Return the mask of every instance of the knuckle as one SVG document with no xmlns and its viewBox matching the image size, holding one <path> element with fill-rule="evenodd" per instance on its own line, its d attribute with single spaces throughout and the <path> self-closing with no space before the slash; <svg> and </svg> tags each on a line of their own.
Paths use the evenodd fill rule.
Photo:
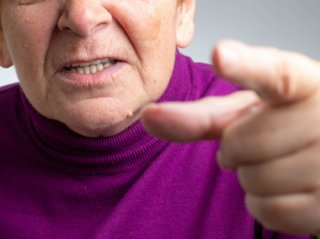
<svg viewBox="0 0 320 239">
<path fill-rule="evenodd" d="M 307 199 L 305 198 L 301 201 L 293 201 L 287 197 L 284 201 L 283 198 L 273 197 L 261 197 L 253 195 L 246 196 L 246 204 L 249 211 L 253 216 L 267 228 L 274 231 L 279 231 L 288 232 L 296 234 L 304 234 L 313 232 L 317 231 L 319 218 L 318 209 L 314 210 L 315 207 L 309 205 L 310 201 L 304 201 Z"/>
</svg>

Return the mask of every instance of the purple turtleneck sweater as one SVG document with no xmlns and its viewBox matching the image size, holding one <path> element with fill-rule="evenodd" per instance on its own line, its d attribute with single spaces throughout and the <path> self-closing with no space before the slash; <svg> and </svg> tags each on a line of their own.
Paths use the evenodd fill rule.
<svg viewBox="0 0 320 239">
<path fill-rule="evenodd" d="M 185 144 L 169 143 L 146 134 L 139 121 L 114 137 L 92 139 L 83 137 L 71 131 L 61 123 L 45 118 L 36 112 L 29 103 L 18 84 L 0 88 L 0 239 L 120 239 L 127 238 L 132 239 L 151 238 L 156 239 L 181 238 L 248 239 L 261 238 L 267 239 L 276 238 L 304 238 L 270 232 L 255 223 L 244 206 L 244 194 L 238 183 L 235 173 L 221 171 L 216 162 L 216 153 L 219 146 L 217 141 L 204 141 Z M 210 66 L 203 64 L 195 64 L 188 58 L 177 53 L 175 66 L 170 83 L 159 101 L 192 101 L 208 95 L 225 95 L 235 90 L 234 86 L 218 78 L 211 70 Z"/>
</svg>

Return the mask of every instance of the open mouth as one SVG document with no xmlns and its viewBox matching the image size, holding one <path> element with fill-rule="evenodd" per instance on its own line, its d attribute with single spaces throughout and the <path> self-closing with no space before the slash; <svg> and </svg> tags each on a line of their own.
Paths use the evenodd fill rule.
<svg viewBox="0 0 320 239">
<path fill-rule="evenodd" d="M 102 71 L 120 62 L 119 60 L 113 59 L 100 59 L 102 60 L 97 60 L 90 62 L 75 64 L 67 65 L 63 68 L 63 72 L 70 72 L 87 75 L 94 74 Z"/>
</svg>

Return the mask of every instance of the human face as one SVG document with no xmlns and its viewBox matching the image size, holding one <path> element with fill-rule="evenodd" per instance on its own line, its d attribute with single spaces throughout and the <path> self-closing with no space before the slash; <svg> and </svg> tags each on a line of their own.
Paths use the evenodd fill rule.
<svg viewBox="0 0 320 239">
<path fill-rule="evenodd" d="M 165 89 L 171 76 L 175 55 L 175 47 L 184 47 L 190 42 L 193 28 L 192 21 L 194 6 L 193 0 L 187 0 L 182 3 L 172 0 L 13 0 L 2 0 L 1 21 L 3 36 L 1 43 L 1 52 L 2 62 L 12 61 L 16 68 L 22 89 L 30 102 L 36 110 L 46 117 L 60 121 L 79 134 L 91 137 L 115 135 L 137 120 L 139 109 L 149 102 L 158 99 Z"/>
</svg>

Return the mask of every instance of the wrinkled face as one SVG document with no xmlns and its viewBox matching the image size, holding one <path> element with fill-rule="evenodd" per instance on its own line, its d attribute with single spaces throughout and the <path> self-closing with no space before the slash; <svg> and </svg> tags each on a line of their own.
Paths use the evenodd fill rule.
<svg viewBox="0 0 320 239">
<path fill-rule="evenodd" d="M 121 131 L 138 119 L 136 112 L 148 102 L 158 99 L 165 89 L 171 76 L 173 66 L 176 47 L 185 47 L 191 40 L 193 32 L 193 22 L 194 0 L 177 1 L 173 0 L 2 0 L 1 21 L 3 36 L 1 43 L 0 61 L 3 66 L 9 66 L 12 62 L 16 67 L 21 86 L 27 97 L 36 110 L 46 117 L 60 121 L 79 134 L 91 137 L 113 135 Z"/>
</svg>

